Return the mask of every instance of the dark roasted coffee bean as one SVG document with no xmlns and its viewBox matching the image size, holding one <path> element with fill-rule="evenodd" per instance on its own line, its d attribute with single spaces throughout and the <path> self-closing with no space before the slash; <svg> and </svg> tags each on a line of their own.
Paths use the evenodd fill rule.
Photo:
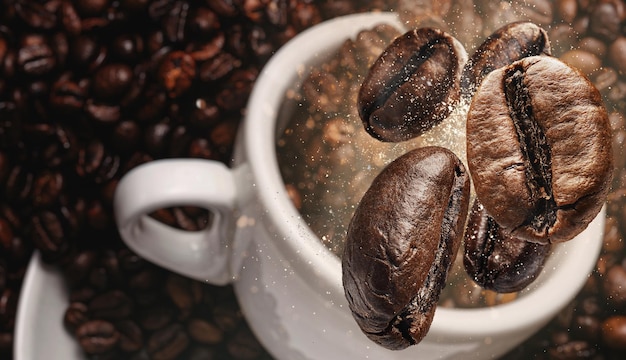
<svg viewBox="0 0 626 360">
<path fill-rule="evenodd" d="M 214 324 L 204 319 L 198 318 L 194 318 L 189 320 L 187 324 L 187 331 L 190 337 L 194 340 L 203 344 L 218 344 L 222 342 L 224 337 L 221 329 Z"/>
<path fill-rule="evenodd" d="M 252 87 L 258 75 L 258 70 L 251 68 L 239 69 L 232 73 L 227 82 L 216 96 L 216 104 L 222 109 L 229 111 L 240 111 L 245 108 L 247 100 L 252 89 Z"/>
<path fill-rule="evenodd" d="M 263 350 L 261 345 L 247 326 L 241 326 L 229 341 L 227 345 L 228 353 L 234 360 L 250 360 L 257 359 L 262 354 Z"/>
<path fill-rule="evenodd" d="M 64 314 L 63 320 L 64 324 L 69 330 L 73 332 L 79 327 L 83 324 L 90 320 L 89 311 L 87 305 L 81 302 L 71 302 Z"/>
<path fill-rule="evenodd" d="M 467 96 L 471 96 L 487 74 L 498 68 L 509 65 L 514 62 L 523 58 L 535 55 L 551 55 L 550 43 L 546 31 L 534 24 L 529 22 L 516 22 L 500 28 L 487 38 L 477 49 L 468 60 L 463 70 L 461 81 L 462 92 Z"/>
<path fill-rule="evenodd" d="M 76 35 L 80 34 L 82 29 L 82 25 L 80 17 L 76 10 L 75 5 L 68 1 L 63 1 L 60 5 L 59 13 L 60 21 L 62 24 L 65 31 L 70 35 Z"/>
<path fill-rule="evenodd" d="M 393 161 L 376 177 L 358 205 L 349 226 L 342 261 L 344 290 L 353 316 L 363 332 L 375 342 L 390 349 L 401 349 L 420 342 L 430 327 L 441 290 L 445 285 L 446 277 L 461 242 L 469 204 L 469 176 L 460 160 L 446 148 L 426 147 L 413 150 Z"/>
<path fill-rule="evenodd" d="M 601 320 L 597 317 L 592 316 L 588 315 L 579 315 L 574 317 L 571 324 L 572 330 L 572 335 L 578 338 L 584 339 L 591 342 L 596 342 L 599 340 L 601 328 Z"/>
<path fill-rule="evenodd" d="M 50 93 L 50 104 L 56 109 L 66 112 L 72 112 L 77 111 L 83 108 L 87 94 L 85 89 L 77 83 L 69 80 L 62 79 L 56 82 L 53 86 Z"/>
<path fill-rule="evenodd" d="M 115 323 L 115 329 L 119 332 L 120 336 L 119 345 L 120 349 L 125 352 L 134 352 L 138 351 L 143 347 L 144 343 L 143 336 L 143 332 L 140 328 L 134 321 L 130 320 L 124 320 Z"/>
<path fill-rule="evenodd" d="M 593 359 L 597 352 L 597 350 L 591 346 L 588 342 L 580 340 L 578 341 L 569 341 L 565 343 L 552 347 L 548 351 L 549 355 L 550 355 L 549 359 L 554 360 L 562 360 L 585 359 Z"/>
<path fill-rule="evenodd" d="M 65 254 L 69 246 L 71 241 L 60 216 L 53 212 L 48 210 L 44 210 L 32 217 L 30 231 L 32 232 L 31 237 L 35 246 L 42 254 L 43 258 L 49 261 L 55 260 Z"/>
<path fill-rule="evenodd" d="M 483 288 L 502 293 L 521 291 L 539 275 L 549 254 L 551 246 L 534 243 L 512 237 L 502 232 L 501 228 L 485 210 L 479 202 L 475 201 L 471 211 L 464 239 L 464 256 L 463 260 L 465 269 L 472 279 Z"/>
<path fill-rule="evenodd" d="M 96 122 L 102 124 L 114 124 L 119 120 L 121 115 L 119 106 L 102 103 L 97 102 L 91 99 L 87 101 L 85 107 L 85 111 L 90 118 Z"/>
<path fill-rule="evenodd" d="M 612 42 L 608 49 L 608 55 L 610 60 L 620 74 L 626 74 L 626 36 L 619 36 L 616 40 Z"/>
<path fill-rule="evenodd" d="M 86 17 L 94 17 L 102 14 L 106 9 L 109 5 L 110 0 L 75 0 L 75 5 L 80 14 Z"/>
<path fill-rule="evenodd" d="M 502 228 L 513 236 L 535 242 L 552 243 L 569 240 L 586 228 L 600 210 L 606 198 L 611 181 L 613 165 L 608 117 L 598 90 L 581 74 L 553 57 L 533 56 L 518 61 L 509 66 L 495 70 L 486 77 L 472 100 L 467 119 L 467 158 L 478 197 L 486 210 Z"/>
<path fill-rule="evenodd" d="M 48 4 L 53 5 L 54 1 L 47 2 L 25 1 L 15 1 L 15 11 L 25 23 L 34 28 L 39 29 L 51 29 L 57 24 L 57 18 L 54 6 L 47 6 Z"/>
<path fill-rule="evenodd" d="M 122 154 L 129 153 L 138 148 L 138 146 L 141 140 L 141 129 L 136 121 L 124 120 L 118 123 L 113 130 L 110 141 L 112 149 Z"/>
<path fill-rule="evenodd" d="M 177 98 L 187 91 L 191 85 L 196 75 L 196 67 L 194 59 L 187 53 L 180 51 L 175 51 L 170 53 L 163 59 L 159 68 L 158 74 L 160 82 L 171 98 Z"/>
<path fill-rule="evenodd" d="M 239 326 L 243 319 L 242 313 L 234 306 L 230 305 L 226 302 L 220 302 L 212 309 L 211 314 L 217 326 L 223 331 L 227 333 L 235 330 Z"/>
<path fill-rule="evenodd" d="M 601 1 L 594 8 L 589 17 L 589 31 L 593 34 L 609 42 L 613 41 L 620 33 L 620 26 L 622 20 L 619 13 L 615 7 L 620 5 L 616 2 L 608 1 Z"/>
<path fill-rule="evenodd" d="M 186 48 L 187 51 L 193 60 L 197 62 L 202 62 L 207 61 L 215 57 L 221 53 L 223 48 L 225 44 L 226 39 L 223 32 L 219 32 L 209 40 L 205 42 L 198 43 L 194 43 Z"/>
<path fill-rule="evenodd" d="M 606 345 L 613 349 L 626 350 L 626 316 L 619 315 L 615 315 L 608 318 L 603 322 L 601 335 L 603 340 Z"/>
<path fill-rule="evenodd" d="M 138 34 L 121 34 L 115 38 L 111 44 L 112 55 L 119 59 L 123 61 L 134 61 L 138 59 L 141 54 L 144 50 L 144 41 L 142 37 Z"/>
<path fill-rule="evenodd" d="M 23 73 L 34 76 L 46 74 L 56 67 L 56 58 L 47 40 L 41 35 L 30 34 L 23 37 L 21 43 L 17 58 L 18 69 L 22 71 Z"/>
<path fill-rule="evenodd" d="M 152 334 L 147 343 L 147 350 L 148 352 L 154 360 L 170 360 L 177 359 L 182 352 L 185 351 L 189 344 L 189 339 L 182 326 L 178 322 L 171 325 Z"/>
<path fill-rule="evenodd" d="M 462 45 L 450 35 L 437 29 L 423 28 L 407 32 L 390 44 L 370 69 L 358 93 L 358 110 L 366 131 L 379 140 L 396 142 L 410 139 L 423 133 L 447 117 L 460 95 L 460 75 L 467 58 L 466 53 Z"/>
<path fill-rule="evenodd" d="M 617 264 L 610 267 L 603 279 L 602 286 L 603 291 L 608 303 L 616 307 L 620 307 L 626 305 L 626 269 L 619 264 Z"/>
<path fill-rule="evenodd" d="M 87 354 L 102 354 L 112 350 L 117 346 L 120 336 L 113 325 L 107 321 L 97 320 L 92 320 L 81 325 L 76 331 L 76 337 L 82 348 Z"/>
<path fill-rule="evenodd" d="M 190 4 L 186 1 L 175 1 L 170 7 L 168 11 L 162 19 L 164 32 L 167 39 L 171 42 L 176 42 L 183 41 L 185 37 L 185 30 L 189 17 Z"/>
<path fill-rule="evenodd" d="M 602 67 L 602 60 L 597 56 L 593 53 L 577 49 L 573 49 L 562 54 L 559 59 L 570 66 L 576 68 L 586 75 L 591 76 Z"/>
<path fill-rule="evenodd" d="M 56 203 L 60 195 L 64 189 L 63 175 L 59 172 L 55 172 L 45 171 L 35 179 L 33 189 L 31 194 L 34 207 L 47 207 Z"/>
<path fill-rule="evenodd" d="M 205 37 L 211 35 L 216 31 L 220 29 L 220 20 L 216 13 L 208 8 L 203 7 L 199 7 L 194 9 L 187 24 L 187 28 L 190 36 L 198 36 Z"/>
<path fill-rule="evenodd" d="M 166 292 L 171 300 L 181 311 L 186 312 L 190 311 L 193 306 L 195 305 L 193 296 L 191 289 L 192 280 L 175 274 L 170 274 L 167 278 L 165 285 Z"/>
<path fill-rule="evenodd" d="M 82 284 L 91 270 L 96 264 L 98 256 L 95 251 L 87 250 L 79 252 L 71 258 L 68 262 L 64 264 L 63 269 L 64 276 L 71 287 L 76 287 Z"/>
<path fill-rule="evenodd" d="M 174 310 L 171 306 L 159 305 L 155 305 L 143 310 L 139 315 L 138 322 L 142 329 L 150 332 L 162 329 L 168 325 L 172 323 L 176 314 Z"/>
<path fill-rule="evenodd" d="M 108 100 L 122 97 L 129 87 L 133 79 L 133 72 L 129 65 L 121 63 L 114 63 L 102 66 L 95 72 L 92 84 L 92 88 L 94 95 L 101 99 Z"/>
<path fill-rule="evenodd" d="M 242 65 L 242 62 L 229 53 L 222 52 L 201 65 L 199 71 L 199 78 L 203 81 L 215 81 L 223 78 Z"/>
<path fill-rule="evenodd" d="M 106 292 L 95 297 L 89 302 L 88 306 L 89 310 L 93 317 L 98 319 L 115 320 L 125 319 L 131 315 L 133 310 L 133 306 L 132 301 L 126 294 L 119 290 L 111 290 L 113 291 Z"/>
<path fill-rule="evenodd" d="M 7 328 L 12 327 L 15 322 L 15 318 L 18 305 L 19 295 L 14 289 L 9 288 L 5 288 L 0 295 L 0 326 Z"/>
<path fill-rule="evenodd" d="M 120 160 L 118 155 L 108 153 L 102 142 L 94 139 L 86 146 L 79 151 L 78 158 L 76 165 L 76 173 L 82 177 L 92 178 L 97 183 L 104 183 L 114 177 L 119 170 L 120 164 Z"/>
<path fill-rule="evenodd" d="M 294 26 L 295 30 L 300 31 L 308 28 L 321 22 L 322 18 L 317 6 L 313 3 L 311 3 L 304 1 L 298 1 L 296 2 L 291 2 L 291 4 L 295 4 L 292 9 L 290 14 L 291 18 L 290 21 L 292 26 Z"/>
</svg>

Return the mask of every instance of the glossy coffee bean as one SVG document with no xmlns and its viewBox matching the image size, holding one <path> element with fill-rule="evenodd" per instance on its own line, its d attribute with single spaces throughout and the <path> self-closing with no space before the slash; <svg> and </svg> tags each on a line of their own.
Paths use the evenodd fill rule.
<svg viewBox="0 0 626 360">
<path fill-rule="evenodd" d="M 120 349 L 125 352 L 135 352 L 140 350 L 144 346 L 143 332 L 139 326 L 135 322 L 131 320 L 123 320 L 115 323 L 115 329 L 119 332 L 120 336 L 119 345 Z"/>
<path fill-rule="evenodd" d="M 604 343 L 608 346 L 613 349 L 626 350 L 626 316 L 620 315 L 615 315 L 606 319 L 602 324 L 602 329 L 601 333 Z"/>
<path fill-rule="evenodd" d="M 602 286 L 603 291 L 608 303 L 616 307 L 620 307 L 626 305 L 626 269 L 620 264 L 613 264 L 608 270 L 605 276 L 603 277 Z"/>
<path fill-rule="evenodd" d="M 504 26 L 498 29 L 483 42 L 476 50 L 469 59 L 464 67 L 461 82 L 462 92 L 467 96 L 471 96 L 487 74 L 498 68 L 509 65 L 514 62 L 523 58 L 535 55 L 551 55 L 551 49 L 550 42 L 545 30 L 533 23 L 527 22 L 516 22 Z"/>
<path fill-rule="evenodd" d="M 445 284 L 447 273 L 460 245 L 468 209 L 469 195 L 469 177 L 461 161 L 447 149 L 435 147 L 427 147 L 413 150 L 395 160 L 376 177 L 358 205 L 349 226 L 342 261 L 344 291 L 354 318 L 364 333 L 375 342 L 390 349 L 401 349 L 420 342 L 430 327 L 440 292 Z"/>
<path fill-rule="evenodd" d="M 106 321 L 98 320 L 92 320 L 81 325 L 76 331 L 76 336 L 83 350 L 88 354 L 102 354 L 112 350 L 116 347 L 119 341 L 120 335 L 112 324 Z"/>
<path fill-rule="evenodd" d="M 89 301 L 88 307 L 90 312 L 94 318 L 110 320 L 118 320 L 127 318 L 133 313 L 133 307 L 132 300 L 123 292 L 119 290 L 114 290 L 100 294 Z"/>
<path fill-rule="evenodd" d="M 462 69 L 467 59 L 467 55 L 462 45 L 450 35 L 437 29 L 421 28 L 408 32 L 394 40 L 386 49 L 370 69 L 359 91 L 357 104 L 360 117 L 367 132 L 379 140 L 396 142 L 410 139 L 423 133 L 447 117 L 460 95 L 460 77 Z"/>
<path fill-rule="evenodd" d="M 146 345 L 147 351 L 153 359 L 168 360 L 177 359 L 181 353 L 186 350 L 189 344 L 189 338 L 180 324 L 175 323 L 171 325 L 155 332 L 150 337 Z"/>
<path fill-rule="evenodd" d="M 464 256 L 463 260 L 465 269 L 472 279 L 483 288 L 503 293 L 516 292 L 522 290 L 536 279 L 549 255 L 551 246 L 534 243 L 513 237 L 503 233 L 500 227 L 479 202 L 475 201 L 470 214 L 464 240 Z"/>
<path fill-rule="evenodd" d="M 599 92 L 582 74 L 554 58 L 535 56 L 520 60 L 509 66 L 495 70 L 486 77 L 473 98 L 467 118 L 467 157 L 477 195 L 487 211 L 506 232 L 523 239 L 544 244 L 570 240 L 587 226 L 600 210 L 606 198 L 611 180 L 613 164 L 608 116 Z"/>
</svg>

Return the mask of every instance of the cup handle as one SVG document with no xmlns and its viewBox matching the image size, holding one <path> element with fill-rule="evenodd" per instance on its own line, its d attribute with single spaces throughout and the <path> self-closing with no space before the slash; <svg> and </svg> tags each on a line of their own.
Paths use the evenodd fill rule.
<svg viewBox="0 0 626 360">
<path fill-rule="evenodd" d="M 233 173 L 226 165 L 216 161 L 200 159 L 167 159 L 153 161 L 134 168 L 121 179 L 116 189 L 114 197 L 114 208 L 115 218 L 122 238 L 131 249 L 146 259 L 156 264 L 189 277 L 219 285 L 227 284 L 233 280 L 229 265 L 232 251 L 234 211 L 238 196 Z M 155 210 L 175 206 L 195 206 L 205 208 L 212 212 L 213 217 L 210 226 L 200 231 L 187 231 L 176 229 L 147 216 Z"/>
</svg>

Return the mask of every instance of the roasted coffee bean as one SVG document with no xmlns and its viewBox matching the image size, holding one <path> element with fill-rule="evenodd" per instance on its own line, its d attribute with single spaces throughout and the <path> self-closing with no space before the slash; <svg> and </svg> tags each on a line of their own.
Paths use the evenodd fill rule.
<svg viewBox="0 0 626 360">
<path fill-rule="evenodd" d="M 83 350 L 88 354 L 102 354 L 112 350 L 117 346 L 120 336 L 113 325 L 107 321 L 97 320 L 92 320 L 81 325 L 76 331 L 76 336 Z"/>
<path fill-rule="evenodd" d="M 464 267 L 471 278 L 483 288 L 496 291 L 500 293 L 505 293 L 521 291 L 539 275 L 550 252 L 550 244 L 544 245 L 530 242 L 510 236 L 502 232 L 501 228 L 487 212 L 479 201 L 475 201 L 470 214 L 464 240 Z"/>
<path fill-rule="evenodd" d="M 554 58 L 539 56 L 533 56 L 518 61 L 509 66 L 495 70 L 486 77 L 472 100 L 467 119 L 467 158 L 478 197 L 486 210 L 505 231 L 515 237 L 545 244 L 569 240 L 586 228 L 600 210 L 606 198 L 611 181 L 613 165 L 608 116 L 599 92 L 582 74 Z"/>
<path fill-rule="evenodd" d="M 24 73 L 33 76 L 46 74 L 55 68 L 57 64 L 55 55 L 46 38 L 41 35 L 32 34 L 23 37 L 21 41 L 21 46 L 18 52 L 17 61 L 18 69 Z"/>
<path fill-rule="evenodd" d="M 431 324 L 440 292 L 445 285 L 445 279 L 461 242 L 469 204 L 469 176 L 460 160 L 446 148 L 426 147 L 416 149 L 396 159 L 377 176 L 361 200 L 349 225 L 342 261 L 344 290 L 354 318 L 365 334 L 375 342 L 390 349 L 401 349 L 417 343 L 425 336 Z"/>
<path fill-rule="evenodd" d="M 80 110 L 85 102 L 86 96 L 86 89 L 85 89 L 77 83 L 66 79 L 61 79 L 53 85 L 50 94 L 50 102 L 53 107 L 64 112 L 74 112 Z"/>
<path fill-rule="evenodd" d="M 250 360 L 257 359 L 262 354 L 263 350 L 261 345 L 247 326 L 243 326 L 237 330 L 237 331 L 230 340 L 227 345 L 228 353 L 234 360 Z"/>
<path fill-rule="evenodd" d="M 618 263 L 609 268 L 602 282 L 602 288 L 609 304 L 616 307 L 621 307 L 626 305 L 626 269 Z"/>
<path fill-rule="evenodd" d="M 119 290 L 114 290 L 100 294 L 89 301 L 88 307 L 90 312 L 94 318 L 109 320 L 118 320 L 127 318 L 132 314 L 133 308 L 132 300 L 123 292 Z"/>
<path fill-rule="evenodd" d="M 601 335 L 604 342 L 608 346 L 613 349 L 626 350 L 626 316 L 620 315 L 615 315 L 608 318 L 603 322 L 602 327 Z"/>
<path fill-rule="evenodd" d="M 463 94 L 467 96 L 471 96 L 487 74 L 498 68 L 509 65 L 514 62 L 523 58 L 535 55 L 551 55 L 551 50 L 550 43 L 547 32 L 532 22 L 518 22 L 506 25 L 500 28 L 487 38 L 477 49 L 468 60 L 463 70 L 461 81 L 461 86 Z"/>
<path fill-rule="evenodd" d="M 75 36 L 81 33 L 82 27 L 81 19 L 74 6 L 75 5 L 70 2 L 63 1 L 60 5 L 59 11 L 59 15 L 60 21 L 66 33 Z"/>
<path fill-rule="evenodd" d="M 138 317 L 138 322 L 142 329 L 150 332 L 162 329 L 171 324 L 174 319 L 175 315 L 175 311 L 171 306 L 161 305 L 155 305 L 143 310 Z"/>
<path fill-rule="evenodd" d="M 83 324 L 90 320 L 89 311 L 87 305 L 81 302 L 71 302 L 69 306 L 64 313 L 64 317 L 63 321 L 65 326 L 71 330 L 69 331 L 74 331 Z"/>
<path fill-rule="evenodd" d="M 222 330 L 214 324 L 206 320 L 198 318 L 190 319 L 187 325 L 187 330 L 190 337 L 194 340 L 203 344 L 217 344 L 222 342 L 224 336 Z"/>
<path fill-rule="evenodd" d="M 70 233 L 68 232 L 63 220 L 57 213 L 49 210 L 44 210 L 32 217 L 30 226 L 31 236 L 33 242 L 35 246 L 41 253 L 43 258 L 48 261 L 58 260 L 62 256 L 69 250 L 70 242 Z"/>
<path fill-rule="evenodd" d="M 57 19 L 55 12 L 55 5 L 53 1 L 44 2 L 22 1 L 15 1 L 15 11 L 25 23 L 34 28 L 41 29 L 51 29 L 56 25 Z"/>
<path fill-rule="evenodd" d="M 600 1 L 593 9 L 589 18 L 589 31 L 600 38 L 609 42 L 614 41 L 620 32 L 621 21 L 625 19 L 621 19 L 620 14 L 616 7 L 621 5 L 623 8 L 623 4 L 619 4 L 618 2 L 606 1 Z"/>
<path fill-rule="evenodd" d="M 116 105 L 113 105 L 97 102 L 91 99 L 87 101 L 85 107 L 85 111 L 90 118 L 96 122 L 103 124 L 112 124 L 117 122 L 120 118 L 120 107 Z"/>
<path fill-rule="evenodd" d="M 15 319 L 18 303 L 19 298 L 19 294 L 14 290 L 10 288 L 5 288 L 0 295 L 0 326 L 6 327 L 11 326 L 15 323 Z"/>
<path fill-rule="evenodd" d="M 572 67 L 576 68 L 586 75 L 591 76 L 602 67 L 602 62 L 600 58 L 593 53 L 581 50 L 575 49 L 566 52 L 559 57 L 560 60 Z"/>
<path fill-rule="evenodd" d="M 91 178 L 96 183 L 104 183 L 113 178 L 118 173 L 120 165 L 120 159 L 118 155 L 109 153 L 102 142 L 98 140 L 91 140 L 88 145 L 81 149 L 80 149 L 76 166 L 76 173 L 81 177 Z"/>
<path fill-rule="evenodd" d="M 626 74 L 626 36 L 619 36 L 616 40 L 612 42 L 608 49 L 608 55 L 610 60 L 620 74 Z"/>
<path fill-rule="evenodd" d="M 148 352 L 154 360 L 172 360 L 177 358 L 189 346 L 189 338 L 180 324 L 175 323 L 152 334 L 147 343 L 147 350 Z"/>
<path fill-rule="evenodd" d="M 405 33 L 390 44 L 370 69 L 358 93 L 358 111 L 367 133 L 380 140 L 397 142 L 410 139 L 419 135 L 431 128 L 449 115 L 460 96 L 460 75 L 467 58 L 465 50 L 459 42 L 447 33 L 431 28 L 422 28 Z"/>
<path fill-rule="evenodd" d="M 110 100 L 122 97 L 128 89 L 133 79 L 133 71 L 128 65 L 121 63 L 114 63 L 102 66 L 95 72 L 92 86 L 93 94 L 99 98 L 99 99 Z"/>
<path fill-rule="evenodd" d="M 548 351 L 550 357 L 548 358 L 555 360 L 585 359 L 593 359 L 596 354 L 597 354 L 597 350 L 590 344 L 586 341 L 578 340 L 576 341 L 569 341 L 565 343 L 552 347 Z"/>
<path fill-rule="evenodd" d="M 57 202 L 60 195 L 64 189 L 64 180 L 63 175 L 59 172 L 55 172 L 45 171 L 35 179 L 33 189 L 31 194 L 33 206 L 40 208 L 50 206 Z"/>
<path fill-rule="evenodd" d="M 72 257 L 68 262 L 64 264 L 63 269 L 65 279 L 68 281 L 71 287 L 76 287 L 82 284 L 87 277 L 92 268 L 97 264 L 97 252 L 90 250 L 85 251 L 81 251 Z"/>
<path fill-rule="evenodd" d="M 188 90 L 196 76 L 196 65 L 194 59 L 187 53 L 180 51 L 174 51 L 166 55 L 159 68 L 159 80 L 166 91 L 171 98 L 176 98 L 180 96 Z"/>
<path fill-rule="evenodd" d="M 134 352 L 138 351 L 143 347 L 144 343 L 143 336 L 143 332 L 137 324 L 131 320 L 123 320 L 115 323 L 115 329 L 119 332 L 120 336 L 119 345 L 120 349 L 125 352 Z"/>
</svg>

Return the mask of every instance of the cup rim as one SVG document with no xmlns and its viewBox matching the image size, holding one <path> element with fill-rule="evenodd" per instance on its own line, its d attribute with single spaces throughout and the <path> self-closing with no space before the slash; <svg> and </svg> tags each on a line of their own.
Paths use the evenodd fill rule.
<svg viewBox="0 0 626 360">
<path fill-rule="evenodd" d="M 275 244 L 297 273 L 315 289 L 330 296 L 333 302 L 347 307 L 341 280 L 341 260 L 326 248 L 304 221 L 302 217 L 289 198 L 280 172 L 276 154 L 276 125 L 278 112 L 283 101 L 285 91 L 305 68 L 305 64 L 328 53 L 329 49 L 336 48 L 348 37 L 354 38 L 360 30 L 370 28 L 379 23 L 393 24 L 400 29 L 404 27 L 397 14 L 386 12 L 372 12 L 341 16 L 318 24 L 300 33 L 277 51 L 263 68 L 256 82 L 248 103 L 242 138 L 246 162 L 250 166 L 256 192 L 262 205 L 268 226 L 276 238 Z M 531 291 L 510 303 L 488 307 L 470 309 L 448 308 L 438 307 L 428 337 L 444 336 L 449 337 L 486 336 L 496 333 L 517 331 L 522 328 L 544 324 L 571 300 L 582 287 L 595 262 L 601 248 L 605 213 L 604 209 L 582 234 L 571 241 L 558 245 L 556 252 L 564 256 L 551 256 L 539 278 L 530 286 Z"/>
</svg>

